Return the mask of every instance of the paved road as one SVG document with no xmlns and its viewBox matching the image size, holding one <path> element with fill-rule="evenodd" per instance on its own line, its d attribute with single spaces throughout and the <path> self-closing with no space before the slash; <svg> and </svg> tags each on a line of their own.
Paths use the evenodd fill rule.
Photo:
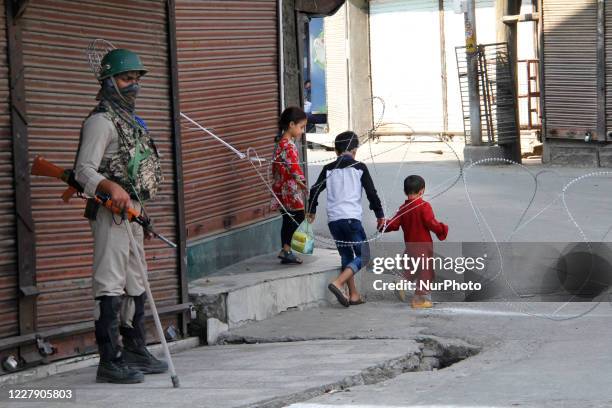
<svg viewBox="0 0 612 408">
<path fill-rule="evenodd" d="M 565 185 L 575 179 L 603 169 L 548 167 L 528 159 L 524 167 L 516 165 L 498 166 L 477 166 L 466 170 L 464 179 L 457 181 L 459 174 L 459 164 L 447 145 L 441 144 L 410 144 L 382 143 L 371 147 L 367 145 L 359 149 L 357 158 L 367 163 L 383 203 L 387 216 L 392 216 L 405 198 L 403 191 L 403 179 L 410 174 L 419 174 L 426 179 L 426 196 L 430 201 L 438 218 L 450 225 L 448 240 L 456 242 L 485 240 L 535 242 L 562 242 L 583 241 L 582 235 L 565 210 L 560 195 Z M 597 177 L 586 177 L 568 188 L 565 195 L 567 207 L 589 241 L 612 241 L 610 230 L 612 226 L 612 173 Z M 323 193 L 319 215 L 315 224 L 315 231 L 322 236 L 329 237 L 325 213 L 325 198 Z M 364 224 L 370 238 L 375 235 L 375 220 L 364 196 Z M 335 157 L 332 152 L 310 151 L 308 160 L 314 162 Z M 532 199 L 535 190 L 537 193 L 523 221 L 534 219 L 512 235 L 523 213 Z M 313 184 L 323 165 L 313 164 L 309 166 L 310 180 Z M 401 240 L 399 232 L 380 237 L 381 243 Z M 478 221 L 469 199 L 478 207 L 482 215 Z M 421 152 L 444 150 L 442 155 Z M 460 150 L 460 145 L 452 145 L 456 149 Z M 537 188 L 534 178 L 537 174 Z"/>
<path fill-rule="evenodd" d="M 440 304 L 432 311 L 417 313 L 398 303 L 368 303 L 345 311 L 332 308 L 291 313 L 235 332 L 244 336 L 281 339 L 284 335 L 303 339 L 320 337 L 407 338 L 425 334 L 448 338 L 459 338 L 483 348 L 480 353 L 447 368 L 436 371 L 407 373 L 374 385 L 358 386 L 293 405 L 293 408 L 343 407 L 504 407 L 519 406 L 542 407 L 612 407 L 612 357 L 609 344 L 611 329 L 612 309 L 609 304 L 573 303 L 554 313 L 560 305 L 551 303 L 512 304 L 508 303 L 472 303 Z"/>
<path fill-rule="evenodd" d="M 404 177 L 411 174 L 420 174 L 426 179 L 426 198 L 430 201 L 438 219 L 450 225 L 446 243 L 436 243 L 434 248 L 439 255 L 489 256 L 490 268 L 478 279 L 493 281 L 479 299 L 514 299 L 526 296 L 561 296 L 559 286 L 581 287 L 583 280 L 596 281 L 605 286 L 612 283 L 612 215 L 612 173 L 593 174 L 602 169 L 549 167 L 527 159 L 525 165 L 477 166 L 466 169 L 463 177 L 459 178 L 460 166 L 449 147 L 443 144 L 411 143 L 381 143 L 361 147 L 357 157 L 367 163 L 384 205 L 386 215 L 391 218 L 405 198 L 402 187 Z M 392 257 L 403 252 L 403 237 L 401 231 L 380 235 L 375 232 L 376 221 L 364 195 L 363 222 L 370 241 L 372 257 Z M 325 194 L 322 194 L 315 229 L 319 246 L 334 247 L 326 224 Z M 322 167 L 317 161 L 334 157 L 333 152 L 311 151 L 308 159 L 316 163 L 309 165 L 310 179 L 313 183 Z M 596 248 L 576 248 L 576 243 L 606 241 L 607 246 Z M 496 244 L 507 242 L 529 244 L 509 246 L 499 249 Z M 465 242 L 488 243 L 482 246 L 462 247 Z M 427 153 L 441 149 L 442 154 Z M 461 145 L 452 146 L 460 151 Z"/>
<path fill-rule="evenodd" d="M 250 343 L 197 348 L 176 354 L 175 361 L 182 385 L 178 390 L 171 389 L 167 375 L 148 376 L 144 384 L 123 386 L 93 383 L 95 368 L 82 369 L 24 385 L 29 388 L 76 390 L 76 403 L 43 403 L 47 407 L 73 406 L 78 407 L 279 407 L 294 404 L 293 408 L 340 407 L 509 407 L 518 406 L 541 407 L 612 407 L 612 355 L 609 351 L 609 340 L 612 335 L 612 309 L 609 304 L 573 303 L 556 312 L 560 305 L 549 303 L 438 303 L 433 310 L 416 312 L 399 302 L 370 302 L 347 309 L 335 306 L 284 313 L 271 319 L 242 327 L 229 333 L 229 340 Z M 477 354 L 440 370 L 427 371 L 432 356 L 445 358 L 470 355 L 465 350 L 480 350 Z M 19 402 L 7 404 L 5 398 L 1 406 L 14 407 L 42 406 L 38 403 Z"/>
</svg>

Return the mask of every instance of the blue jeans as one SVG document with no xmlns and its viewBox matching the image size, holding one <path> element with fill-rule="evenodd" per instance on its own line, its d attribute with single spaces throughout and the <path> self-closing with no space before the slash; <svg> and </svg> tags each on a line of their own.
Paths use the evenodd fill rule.
<svg viewBox="0 0 612 408">
<path fill-rule="evenodd" d="M 352 269 L 353 273 L 357 273 L 363 266 L 369 262 L 369 246 L 367 240 L 366 234 L 360 221 L 356 219 L 341 219 L 328 223 L 329 228 L 332 236 L 336 242 L 336 246 L 341 257 L 342 270 L 348 267 Z"/>
</svg>

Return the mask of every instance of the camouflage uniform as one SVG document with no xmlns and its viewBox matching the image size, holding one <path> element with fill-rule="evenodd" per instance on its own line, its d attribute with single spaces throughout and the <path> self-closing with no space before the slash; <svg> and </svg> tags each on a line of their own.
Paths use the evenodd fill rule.
<svg viewBox="0 0 612 408">
<path fill-rule="evenodd" d="M 159 156 L 152 139 L 144 127 L 139 127 L 130 135 L 130 129 L 124 121 L 110 112 L 99 112 L 92 115 L 84 122 L 78 156 L 75 169 L 76 179 L 84 188 L 86 195 L 94 196 L 98 185 L 104 178 L 118 183 L 131 195 L 134 206 L 140 211 L 139 198 L 143 201 L 154 197 L 162 178 Z M 120 296 L 124 294 L 131 296 L 139 296 L 145 291 L 142 279 L 143 271 L 146 275 L 146 263 L 140 261 L 138 254 L 134 254 L 129 244 L 127 228 L 131 228 L 137 243 L 138 250 L 144 258 L 143 231 L 139 224 L 123 222 L 104 207 L 99 207 L 95 220 L 90 220 L 94 241 L 94 274 L 93 278 L 94 296 Z M 143 160 L 135 164 L 129 163 L 139 149 Z"/>
<path fill-rule="evenodd" d="M 166 363 L 155 358 L 146 348 L 146 335 L 144 322 L 147 270 L 143 243 L 144 233 L 140 225 L 126 221 L 90 199 L 86 211 L 94 239 L 93 287 L 96 303 L 95 312 L 95 337 L 101 355 L 95 381 L 117 383 L 138 383 L 144 380 L 143 373 L 159 373 L 167 371 L 168 367 Z M 144 122 L 135 115 L 135 101 L 140 88 L 139 80 L 147 71 L 138 55 L 127 49 L 112 49 L 100 60 L 100 66 L 96 68 L 96 76 L 100 83 L 98 95 L 99 104 L 86 119 L 83 124 L 75 167 L 75 177 L 87 196 L 95 196 L 101 181 L 109 180 L 121 186 L 130 196 L 134 209 L 140 212 L 142 203 L 154 197 L 162 181 L 162 176 L 159 155 Z"/>
<path fill-rule="evenodd" d="M 96 302 L 94 313 L 96 328 L 96 336 L 101 358 L 96 381 L 129 383 L 142 381 L 142 373 L 158 373 L 167 371 L 167 364 L 151 356 L 146 349 L 146 337 L 144 323 L 145 288 L 143 279 L 147 274 L 144 247 L 144 233 L 140 225 L 122 220 L 104 207 L 98 207 L 95 219 L 89 220 L 94 240 L 93 289 Z M 162 178 L 159 156 L 152 140 L 144 127 L 138 128 L 130 134 L 128 126 L 115 116 L 107 112 L 93 113 L 83 124 L 80 146 L 75 168 L 76 179 L 84 188 L 85 195 L 94 196 L 99 182 L 105 179 L 115 181 L 131 195 L 133 207 L 138 211 L 142 210 L 138 198 L 143 201 L 154 197 Z M 128 227 L 132 232 L 136 245 L 130 245 Z M 138 155 L 143 159 L 134 163 L 133 158 Z M 123 350 L 119 344 L 119 333 L 123 340 Z M 125 369 L 125 361 L 129 367 Z M 116 321 L 119 314 L 120 322 Z"/>
</svg>

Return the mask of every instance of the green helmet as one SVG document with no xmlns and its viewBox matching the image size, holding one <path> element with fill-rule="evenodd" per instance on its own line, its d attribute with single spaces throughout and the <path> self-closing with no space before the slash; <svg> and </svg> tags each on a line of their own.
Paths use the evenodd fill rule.
<svg viewBox="0 0 612 408">
<path fill-rule="evenodd" d="M 98 79 L 101 80 L 124 72 L 133 71 L 140 71 L 140 75 L 146 75 L 147 70 L 142 63 L 139 56 L 135 53 L 126 49 L 114 49 L 107 53 L 103 58 L 101 62 L 100 71 Z"/>
</svg>

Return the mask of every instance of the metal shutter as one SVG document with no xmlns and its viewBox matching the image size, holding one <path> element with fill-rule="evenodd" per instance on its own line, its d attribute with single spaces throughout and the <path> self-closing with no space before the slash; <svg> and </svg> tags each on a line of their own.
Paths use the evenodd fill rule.
<svg viewBox="0 0 612 408">
<path fill-rule="evenodd" d="M 370 25 L 372 82 L 373 96 L 382 98 L 385 103 L 383 123 L 399 123 L 388 127 L 406 131 L 410 128 L 417 132 L 443 132 L 443 112 L 441 88 L 440 28 L 438 0 L 377 0 L 370 2 Z M 381 104 L 374 103 L 374 116 L 375 122 L 381 117 Z"/>
<path fill-rule="evenodd" d="M 597 128 L 597 28 L 597 0 L 574 1 L 570 0 L 545 0 L 543 4 L 544 56 L 543 60 L 546 120 L 546 137 L 583 139 L 586 131 L 591 131 L 594 135 Z"/>
<path fill-rule="evenodd" d="M 326 63 L 326 78 L 327 96 L 329 135 L 329 141 L 333 141 L 335 136 L 340 133 L 350 129 L 349 118 L 349 99 L 347 55 L 347 34 L 346 30 L 347 20 L 347 6 L 343 5 L 333 16 L 324 19 L 324 28 Z"/>
<path fill-rule="evenodd" d="M 253 146 L 261 157 L 269 158 L 272 152 L 279 114 L 277 0 L 241 1 L 186 1 L 178 0 L 176 6 L 181 111 L 243 152 Z M 261 220 L 271 216 L 269 209 L 270 193 L 250 164 L 242 160 L 217 141 L 183 121 L 182 125 L 185 214 L 188 238 L 192 239 Z M 265 165 L 261 170 L 266 173 Z"/>
<path fill-rule="evenodd" d="M 147 123 L 158 145 L 166 178 L 159 197 L 147 207 L 160 233 L 174 239 L 176 230 L 172 143 L 168 62 L 166 1 L 132 1 L 110 0 L 103 3 L 94 0 L 82 1 L 40 0 L 31 3 L 24 16 L 23 43 L 30 150 L 31 157 L 40 154 L 62 166 L 72 167 L 82 121 L 96 103 L 95 96 L 99 87 L 86 61 L 85 50 L 92 38 L 103 38 L 110 41 L 117 47 L 129 48 L 140 54 L 150 73 L 141 82 L 143 87 L 136 109 Z M 38 299 L 38 329 L 92 320 L 93 299 L 91 290 L 92 240 L 88 224 L 82 215 L 84 202 L 76 199 L 66 206 L 59 197 L 64 188 L 59 182 L 39 177 L 32 177 L 32 204 L 37 236 L 37 283 L 41 293 Z M 180 303 L 176 251 L 153 239 L 146 246 L 150 282 L 158 307 Z"/>
<path fill-rule="evenodd" d="M 606 70 L 605 74 L 606 82 L 606 133 L 610 132 L 612 129 L 612 4 L 608 2 L 605 6 L 605 64 Z M 604 139 L 610 141 L 610 137 L 606 135 Z"/>
<path fill-rule="evenodd" d="M 8 337 L 19 334 L 18 319 L 18 278 L 16 252 L 15 203 L 13 180 L 12 142 L 10 116 L 8 70 L 5 5 L 4 0 L 0 0 L 0 338 Z"/>
</svg>

